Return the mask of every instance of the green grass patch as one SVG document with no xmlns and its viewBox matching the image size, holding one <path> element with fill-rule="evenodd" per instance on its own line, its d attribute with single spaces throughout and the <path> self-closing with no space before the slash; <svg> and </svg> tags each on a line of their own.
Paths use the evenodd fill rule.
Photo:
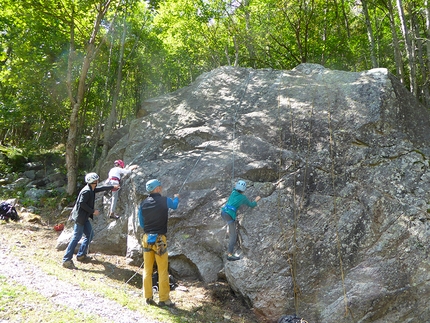
<svg viewBox="0 0 430 323">
<path fill-rule="evenodd" d="M 103 319 L 53 303 L 48 299 L 38 293 L 31 290 L 24 286 L 14 283 L 9 283 L 4 276 L 0 276 L 0 317 L 4 320 L 12 322 L 26 322 L 30 323 L 51 322 L 55 323 L 64 322 L 77 322 L 100 323 L 106 322 Z"/>
</svg>

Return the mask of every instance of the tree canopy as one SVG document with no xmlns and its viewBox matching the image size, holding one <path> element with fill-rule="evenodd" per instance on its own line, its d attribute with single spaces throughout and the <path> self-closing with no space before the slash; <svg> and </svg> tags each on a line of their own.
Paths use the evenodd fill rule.
<svg viewBox="0 0 430 323">
<path fill-rule="evenodd" d="M 430 58 L 430 7 L 427 0 L 364 0 L 358 1 L 288 0 L 87 0 L 83 1 L 67 0 L 0 0 L 0 144 L 31 149 L 47 149 L 62 145 L 68 158 L 67 169 L 71 183 L 68 192 L 73 193 L 75 186 L 76 168 L 90 170 L 106 151 L 109 139 L 113 131 L 127 124 L 136 114 L 143 100 L 186 86 L 202 73 L 224 65 L 258 68 L 291 69 L 303 62 L 320 64 L 328 68 L 355 71 L 384 67 L 399 78 L 412 93 L 426 106 L 430 105 L 428 82 Z"/>
</svg>

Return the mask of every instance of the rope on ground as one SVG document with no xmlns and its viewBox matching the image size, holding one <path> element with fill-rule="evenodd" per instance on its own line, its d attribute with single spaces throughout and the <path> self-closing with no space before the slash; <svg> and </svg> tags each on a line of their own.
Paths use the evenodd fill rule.
<svg viewBox="0 0 430 323">
<path fill-rule="evenodd" d="M 126 285 L 138 274 L 138 270 L 142 268 L 144 264 L 143 260 L 142 263 L 139 268 L 139 269 L 135 271 L 135 273 L 123 284 Z"/>
</svg>

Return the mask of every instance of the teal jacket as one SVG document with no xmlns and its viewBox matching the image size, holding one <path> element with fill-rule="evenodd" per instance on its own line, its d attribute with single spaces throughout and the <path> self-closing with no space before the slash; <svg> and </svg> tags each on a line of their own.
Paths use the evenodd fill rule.
<svg viewBox="0 0 430 323">
<path fill-rule="evenodd" d="M 221 208 L 221 211 L 226 213 L 228 214 L 235 220 L 237 215 L 237 211 L 241 205 L 246 205 L 252 208 L 256 207 L 258 203 L 254 201 L 250 201 L 244 194 L 238 192 L 237 190 L 233 189 L 233 190 L 225 206 Z"/>
</svg>

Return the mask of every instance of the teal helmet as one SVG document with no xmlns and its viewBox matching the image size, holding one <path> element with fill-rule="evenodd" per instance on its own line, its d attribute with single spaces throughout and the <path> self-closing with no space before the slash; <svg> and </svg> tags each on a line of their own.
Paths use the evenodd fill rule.
<svg viewBox="0 0 430 323">
<path fill-rule="evenodd" d="M 235 188 L 236 190 L 244 192 L 246 189 L 246 182 L 242 180 L 240 180 L 236 183 Z"/>
<path fill-rule="evenodd" d="M 146 189 L 148 192 L 152 192 L 153 190 L 159 186 L 161 186 L 160 180 L 159 182 L 157 179 L 152 179 L 150 180 L 146 183 Z"/>
</svg>

